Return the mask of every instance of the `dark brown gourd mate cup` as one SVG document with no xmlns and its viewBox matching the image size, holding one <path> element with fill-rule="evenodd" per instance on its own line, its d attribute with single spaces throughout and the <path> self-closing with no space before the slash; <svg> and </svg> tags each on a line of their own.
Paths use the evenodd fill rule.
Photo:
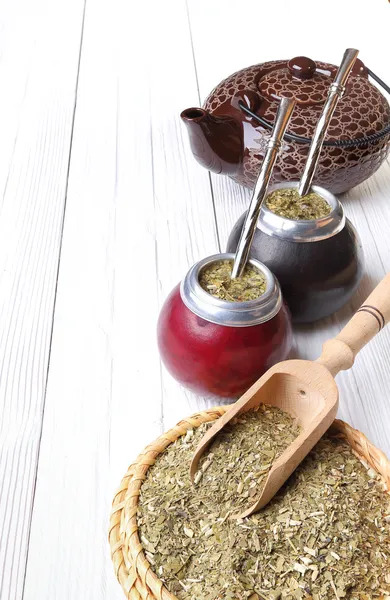
<svg viewBox="0 0 390 600">
<path fill-rule="evenodd" d="M 361 242 L 353 225 L 345 216 L 342 205 L 335 196 L 326 190 L 314 185 L 311 190 L 322 196 L 331 205 L 331 213 L 322 219 L 307 221 L 294 221 L 275 214 L 263 203 L 255 235 L 249 257 L 259 260 L 271 270 L 280 282 L 284 296 L 295 323 L 309 323 L 333 314 L 348 302 L 355 292 L 362 278 L 364 261 Z M 227 252 L 235 252 L 246 215 L 242 215 L 235 225 L 228 239 Z M 276 189 L 291 187 L 299 188 L 299 181 L 274 185 L 269 188 L 269 194 Z"/>
</svg>

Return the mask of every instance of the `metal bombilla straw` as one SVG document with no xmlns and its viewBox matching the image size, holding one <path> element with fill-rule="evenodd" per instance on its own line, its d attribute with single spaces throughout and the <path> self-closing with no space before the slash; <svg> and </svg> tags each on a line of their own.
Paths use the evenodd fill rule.
<svg viewBox="0 0 390 600">
<path fill-rule="evenodd" d="M 260 170 L 253 192 L 248 212 L 243 226 L 234 261 L 231 278 L 233 279 L 241 277 L 246 265 L 261 209 L 262 203 L 266 195 L 273 168 L 281 146 L 281 142 L 287 127 L 295 105 L 295 100 L 287 98 L 282 98 L 278 110 L 275 122 L 271 136 L 267 145 L 267 151 Z"/>
<path fill-rule="evenodd" d="M 328 96 L 315 130 L 309 150 L 308 156 L 298 190 L 301 196 L 307 195 L 310 189 L 314 175 L 319 159 L 324 140 L 329 124 L 339 100 L 344 95 L 346 82 L 358 56 L 359 51 L 355 49 L 347 49 L 344 54 L 343 58 L 334 80 L 329 89 Z"/>
</svg>

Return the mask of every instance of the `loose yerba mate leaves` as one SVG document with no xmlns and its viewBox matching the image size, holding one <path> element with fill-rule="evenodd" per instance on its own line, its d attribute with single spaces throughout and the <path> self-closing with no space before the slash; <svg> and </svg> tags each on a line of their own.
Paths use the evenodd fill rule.
<svg viewBox="0 0 390 600">
<path fill-rule="evenodd" d="M 330 205 L 319 194 L 312 192 L 302 197 L 296 189 L 287 188 L 285 189 L 278 189 L 272 192 L 266 199 L 266 205 L 271 211 L 280 216 L 294 220 L 312 220 L 322 218 L 328 215 L 331 211 Z"/>
<path fill-rule="evenodd" d="M 228 301 L 236 302 L 240 302 L 252 300 L 259 298 L 266 290 L 266 281 L 262 272 L 249 264 L 245 268 L 241 277 L 235 279 L 231 279 L 232 267 L 234 263 L 230 260 L 219 260 L 205 267 L 200 273 L 199 282 L 203 289 L 211 295 L 217 298 Z"/>
<path fill-rule="evenodd" d="M 262 406 L 257 413 L 252 411 L 239 417 L 236 424 L 222 431 L 200 463 L 196 485 L 190 484 L 189 467 L 194 450 L 211 423 L 189 431 L 166 449 L 149 469 L 141 490 L 138 511 L 138 523 L 141 542 L 152 568 L 168 589 L 180 600 L 328 600 L 332 599 L 369 600 L 390 596 L 390 500 L 376 472 L 358 459 L 345 441 L 328 434 L 320 441 L 269 505 L 259 512 L 243 520 L 230 520 L 229 514 L 243 503 L 253 501 L 252 490 L 261 485 L 262 478 L 280 450 L 297 435 L 298 429 L 290 417 L 271 407 Z"/>
</svg>

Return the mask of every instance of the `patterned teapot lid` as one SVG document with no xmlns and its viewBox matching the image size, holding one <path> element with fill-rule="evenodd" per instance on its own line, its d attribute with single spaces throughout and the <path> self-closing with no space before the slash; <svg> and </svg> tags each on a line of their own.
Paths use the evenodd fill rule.
<svg viewBox="0 0 390 600">
<path fill-rule="evenodd" d="M 261 96 L 270 100 L 279 100 L 283 97 L 294 98 L 299 105 L 308 106 L 315 104 L 323 104 L 327 97 L 330 81 L 329 77 L 333 73 L 329 70 L 317 70 L 315 62 L 305 57 L 297 57 L 289 62 L 285 68 L 270 71 L 260 78 L 257 85 Z"/>
<path fill-rule="evenodd" d="M 295 98 L 297 104 L 290 125 L 290 132 L 298 136 L 311 137 L 321 112 L 331 83 L 337 70 L 336 65 L 312 60 L 306 57 L 296 57 L 290 60 L 282 60 L 254 65 L 231 75 L 216 87 L 205 102 L 205 109 L 218 114 L 230 114 L 229 105 L 244 121 L 252 118 L 240 115 L 239 102 L 242 102 L 258 115 L 272 123 L 281 97 Z M 378 88 L 369 81 L 367 67 L 358 59 L 349 78 L 344 96 L 339 102 L 328 131 L 328 139 L 343 139 L 358 138 L 375 134 L 389 124 L 390 112 L 388 101 Z"/>
<path fill-rule="evenodd" d="M 315 104 L 323 104 L 326 100 L 330 84 L 336 73 L 337 69 L 331 65 L 325 69 L 320 67 L 312 60 L 306 57 L 300 56 L 292 59 L 287 63 L 285 68 L 279 68 L 268 72 L 258 80 L 258 90 L 262 96 L 271 100 L 278 100 L 282 97 L 294 98 L 299 105 L 308 106 Z M 367 76 L 367 69 L 360 59 L 356 61 L 353 71 L 354 75 Z M 349 94 L 354 86 L 354 81 L 356 86 L 356 78 L 352 82 L 347 84 L 345 95 Z"/>
</svg>

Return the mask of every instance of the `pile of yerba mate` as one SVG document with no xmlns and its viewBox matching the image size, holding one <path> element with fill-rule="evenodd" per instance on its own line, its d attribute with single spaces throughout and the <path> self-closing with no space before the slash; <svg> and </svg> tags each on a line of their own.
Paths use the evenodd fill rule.
<svg viewBox="0 0 390 600">
<path fill-rule="evenodd" d="M 190 484 L 189 465 L 196 446 L 211 424 L 206 424 L 180 438 L 158 457 L 141 488 L 138 517 L 140 539 L 152 568 L 168 589 L 180 600 L 254 600 L 303 599 L 322 600 L 335 599 L 368 600 L 390 596 L 390 499 L 374 471 L 361 463 L 346 442 L 328 434 L 321 440 L 276 497 L 265 509 L 246 519 L 232 520 L 231 515 L 253 503 L 274 460 L 300 431 L 290 417 L 276 408 L 261 406 L 258 412 L 252 411 L 240 417 L 237 423 L 224 429 L 201 460 L 195 486 Z"/>
</svg>

